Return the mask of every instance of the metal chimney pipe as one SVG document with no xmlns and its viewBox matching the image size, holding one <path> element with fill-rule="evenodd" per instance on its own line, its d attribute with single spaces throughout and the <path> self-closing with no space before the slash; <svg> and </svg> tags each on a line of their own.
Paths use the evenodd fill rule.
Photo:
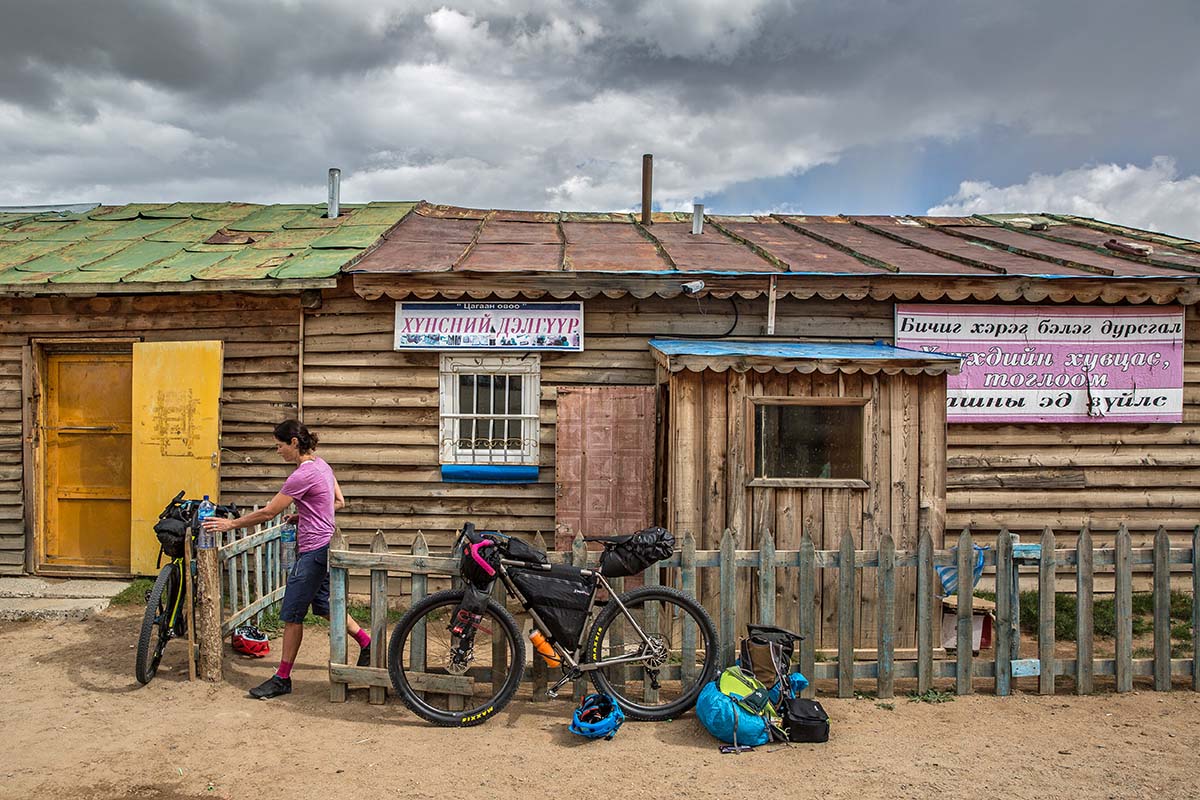
<svg viewBox="0 0 1200 800">
<path fill-rule="evenodd" d="M 330 168 L 328 172 L 328 209 L 327 214 L 328 218 L 338 218 L 340 207 L 340 169 L 336 168 Z"/>
<path fill-rule="evenodd" d="M 704 204 L 693 203 L 692 232 L 693 235 L 699 235 L 703 233 L 704 217 Z"/>
<path fill-rule="evenodd" d="M 653 154 L 643 154 L 642 183 L 642 202 L 641 223 L 644 225 L 651 225 L 652 184 L 653 162 Z"/>
</svg>

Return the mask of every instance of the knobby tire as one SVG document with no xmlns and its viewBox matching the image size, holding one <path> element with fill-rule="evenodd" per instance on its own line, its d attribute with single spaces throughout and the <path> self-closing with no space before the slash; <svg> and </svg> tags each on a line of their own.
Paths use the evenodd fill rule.
<svg viewBox="0 0 1200 800">
<path fill-rule="evenodd" d="M 174 563 L 168 563 L 162 568 L 149 594 L 137 646 L 135 672 L 136 678 L 140 684 L 148 684 L 156 675 L 166 641 L 164 637 L 169 637 L 169 616 L 173 598 L 168 596 L 164 604 L 164 595 L 170 586 L 175 569 Z"/>
</svg>

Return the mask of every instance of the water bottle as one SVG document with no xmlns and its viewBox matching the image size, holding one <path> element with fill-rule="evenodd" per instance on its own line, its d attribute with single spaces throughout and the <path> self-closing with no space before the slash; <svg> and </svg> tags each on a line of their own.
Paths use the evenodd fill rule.
<svg viewBox="0 0 1200 800">
<path fill-rule="evenodd" d="M 295 562 L 296 556 L 296 524 L 290 522 L 282 524 L 281 533 L 282 565 L 285 571 L 290 571 Z"/>
<path fill-rule="evenodd" d="M 215 546 L 215 537 L 214 533 L 206 529 L 204 525 L 205 520 L 214 516 L 216 509 L 215 505 L 210 500 L 208 495 L 204 495 L 202 500 L 197 509 L 197 523 L 199 527 L 197 537 L 197 549 L 213 549 Z"/>
<path fill-rule="evenodd" d="M 549 667 L 558 667 L 561 663 L 561 659 L 550 643 L 540 631 L 534 629 L 530 631 L 529 637 L 534 648 L 537 652 L 545 661 Z"/>
</svg>

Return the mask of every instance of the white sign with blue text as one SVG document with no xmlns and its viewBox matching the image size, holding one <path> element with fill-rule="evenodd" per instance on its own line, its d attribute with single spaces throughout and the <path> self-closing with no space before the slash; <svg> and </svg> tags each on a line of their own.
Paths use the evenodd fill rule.
<svg viewBox="0 0 1200 800">
<path fill-rule="evenodd" d="M 553 302 L 396 302 L 394 350 L 508 350 L 583 351 L 583 307 L 581 301 Z"/>
</svg>

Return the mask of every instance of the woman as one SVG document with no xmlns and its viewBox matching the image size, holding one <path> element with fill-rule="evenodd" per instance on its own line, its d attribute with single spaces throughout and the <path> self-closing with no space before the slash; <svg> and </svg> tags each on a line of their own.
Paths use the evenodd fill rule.
<svg viewBox="0 0 1200 800">
<path fill-rule="evenodd" d="M 303 621 L 310 606 L 316 615 L 329 618 L 328 546 L 335 529 L 335 510 L 345 507 L 345 500 L 332 470 L 324 460 L 314 455 L 318 437 L 297 420 L 288 420 L 275 426 L 276 451 L 284 461 L 297 465 L 279 492 L 264 508 L 235 519 L 209 518 L 204 523 L 207 529 L 218 532 L 247 527 L 273 519 L 294 502 L 297 512 L 297 558 L 288 576 L 280 617 L 285 624 L 281 662 L 275 674 L 262 684 L 250 690 L 250 695 L 259 699 L 267 699 L 292 692 L 290 674 L 303 637 Z M 370 665 L 370 635 L 347 615 L 347 632 L 360 646 L 358 666 Z"/>
</svg>

